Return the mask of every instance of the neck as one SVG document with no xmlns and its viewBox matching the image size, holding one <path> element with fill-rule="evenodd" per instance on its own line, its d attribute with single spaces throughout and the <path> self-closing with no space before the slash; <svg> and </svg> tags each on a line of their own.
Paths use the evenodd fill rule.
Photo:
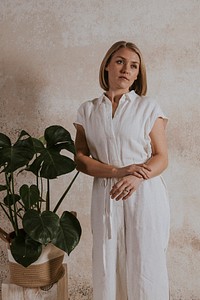
<svg viewBox="0 0 200 300">
<path fill-rule="evenodd" d="M 123 94 L 127 93 L 123 91 L 114 91 L 110 90 L 105 93 L 105 94 L 109 99 L 112 103 L 118 103 Z"/>
</svg>

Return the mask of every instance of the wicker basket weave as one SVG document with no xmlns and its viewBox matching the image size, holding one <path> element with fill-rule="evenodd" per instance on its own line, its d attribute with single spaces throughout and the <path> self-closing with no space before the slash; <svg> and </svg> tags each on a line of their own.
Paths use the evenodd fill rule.
<svg viewBox="0 0 200 300">
<path fill-rule="evenodd" d="M 9 265 L 10 273 L 10 282 L 17 285 L 25 287 L 33 288 L 38 287 L 44 287 L 55 283 L 64 276 L 64 269 L 63 264 L 64 252 L 51 244 L 50 244 L 44 248 L 40 257 L 36 262 L 27 267 L 24 267 L 16 262 L 15 261 L 9 249 L 8 250 Z"/>
</svg>

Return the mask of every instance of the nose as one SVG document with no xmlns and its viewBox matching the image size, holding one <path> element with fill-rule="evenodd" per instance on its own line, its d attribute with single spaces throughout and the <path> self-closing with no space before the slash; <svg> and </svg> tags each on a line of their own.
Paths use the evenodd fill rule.
<svg viewBox="0 0 200 300">
<path fill-rule="evenodd" d="M 128 74 L 130 70 L 129 66 L 127 66 L 129 65 L 125 63 L 123 66 L 122 71 L 123 73 Z"/>
</svg>

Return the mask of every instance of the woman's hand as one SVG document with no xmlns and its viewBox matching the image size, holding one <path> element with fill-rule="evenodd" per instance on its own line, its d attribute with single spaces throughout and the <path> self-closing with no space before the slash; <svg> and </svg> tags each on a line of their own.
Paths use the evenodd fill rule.
<svg viewBox="0 0 200 300">
<path fill-rule="evenodd" d="M 142 164 L 134 164 L 126 166 L 121 168 L 121 171 L 125 173 L 125 175 L 134 175 L 136 177 L 145 179 L 149 179 L 150 177 L 151 168 L 146 164 L 144 163 Z"/>
<path fill-rule="evenodd" d="M 121 200 L 119 199 L 125 200 L 129 198 L 137 189 L 139 185 L 144 179 L 141 176 L 140 178 L 136 176 L 132 175 L 128 175 L 119 180 L 112 188 L 110 192 L 111 198 L 117 200 Z"/>
</svg>

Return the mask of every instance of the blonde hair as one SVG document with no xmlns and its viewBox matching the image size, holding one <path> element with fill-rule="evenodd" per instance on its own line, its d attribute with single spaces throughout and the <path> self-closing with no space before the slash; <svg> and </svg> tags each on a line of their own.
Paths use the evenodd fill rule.
<svg viewBox="0 0 200 300">
<path fill-rule="evenodd" d="M 139 72 L 137 78 L 134 82 L 132 86 L 131 85 L 130 90 L 134 90 L 138 95 L 145 95 L 147 91 L 146 66 L 145 68 L 145 66 L 143 58 L 141 52 L 138 47 L 134 44 L 130 42 L 121 41 L 117 41 L 119 42 L 114 43 L 107 52 L 105 56 L 102 61 L 99 72 L 99 81 L 100 85 L 103 90 L 108 91 L 109 89 L 108 76 L 108 72 L 106 71 L 106 67 L 107 67 L 114 53 L 120 49 L 121 48 L 128 48 L 135 52 L 139 57 L 140 61 Z"/>
</svg>

